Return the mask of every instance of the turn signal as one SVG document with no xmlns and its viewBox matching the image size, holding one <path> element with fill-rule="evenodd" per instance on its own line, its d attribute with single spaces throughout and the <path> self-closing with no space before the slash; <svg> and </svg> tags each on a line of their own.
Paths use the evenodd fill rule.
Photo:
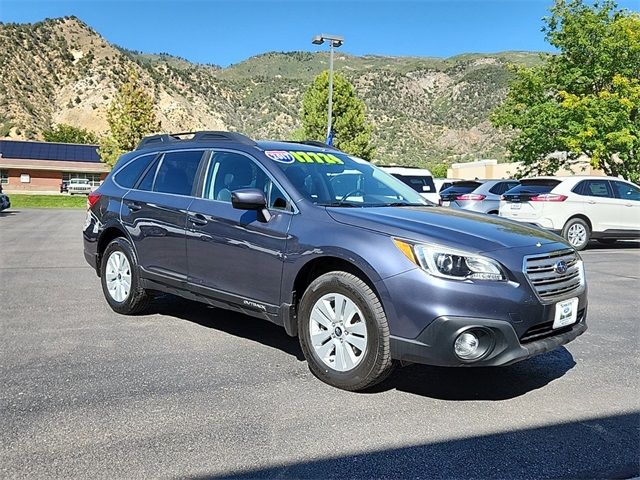
<svg viewBox="0 0 640 480">
<path fill-rule="evenodd" d="M 393 241 L 397 248 L 412 262 L 417 265 L 418 265 L 414 254 L 412 245 L 408 243 L 398 239 L 393 238 Z"/>
</svg>

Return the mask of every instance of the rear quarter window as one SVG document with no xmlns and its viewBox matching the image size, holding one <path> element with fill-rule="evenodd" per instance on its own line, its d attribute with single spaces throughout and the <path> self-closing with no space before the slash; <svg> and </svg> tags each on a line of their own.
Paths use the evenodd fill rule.
<svg viewBox="0 0 640 480">
<path fill-rule="evenodd" d="M 156 154 L 143 155 L 131 161 L 122 168 L 115 174 L 114 179 L 117 184 L 125 188 L 133 188 L 133 187 L 140 176 L 155 158 Z"/>
<path fill-rule="evenodd" d="M 579 183 L 572 191 L 580 195 L 585 196 L 600 197 L 609 198 L 614 197 L 608 180 L 584 180 Z"/>
</svg>

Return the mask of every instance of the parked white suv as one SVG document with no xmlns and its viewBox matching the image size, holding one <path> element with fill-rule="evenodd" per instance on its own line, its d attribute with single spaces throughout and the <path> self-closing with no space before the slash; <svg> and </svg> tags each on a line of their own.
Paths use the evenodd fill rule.
<svg viewBox="0 0 640 480">
<path fill-rule="evenodd" d="M 424 198 L 436 204 L 439 202 L 439 195 L 435 185 L 433 177 L 431 173 L 428 169 L 424 169 L 411 167 L 380 167 L 386 172 L 397 178 L 417 192 Z"/>
<path fill-rule="evenodd" d="M 606 244 L 612 243 L 619 239 L 640 238 L 640 188 L 635 184 L 613 177 L 573 176 L 571 177 L 539 177 L 521 180 L 521 184 L 504 193 L 500 204 L 499 215 L 511 219 L 534 224 L 561 234 L 577 251 L 585 248 L 591 238 Z"/>
<path fill-rule="evenodd" d="M 89 195 L 92 190 L 91 182 L 87 179 L 77 178 L 71 178 L 68 183 L 67 190 L 70 195 L 79 194 Z"/>
</svg>

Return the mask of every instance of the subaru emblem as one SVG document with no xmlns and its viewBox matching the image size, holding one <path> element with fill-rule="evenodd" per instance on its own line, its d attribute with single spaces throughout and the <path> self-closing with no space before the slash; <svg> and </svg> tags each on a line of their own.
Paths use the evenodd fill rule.
<svg viewBox="0 0 640 480">
<path fill-rule="evenodd" d="M 568 268 L 567 264 L 564 260 L 560 260 L 554 265 L 554 269 L 556 273 L 560 274 L 564 274 L 566 273 Z"/>
</svg>

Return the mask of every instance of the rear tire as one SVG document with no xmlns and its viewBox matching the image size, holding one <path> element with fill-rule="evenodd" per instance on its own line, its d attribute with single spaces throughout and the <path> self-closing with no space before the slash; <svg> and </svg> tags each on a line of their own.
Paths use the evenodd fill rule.
<svg viewBox="0 0 640 480">
<path fill-rule="evenodd" d="M 590 228 L 587 222 L 580 218 L 573 218 L 568 220 L 562 231 L 562 236 L 577 250 L 583 250 L 587 245 L 589 241 L 591 233 Z"/>
<path fill-rule="evenodd" d="M 135 253 L 129 241 L 119 236 L 109 243 L 103 253 L 100 267 L 102 288 L 105 297 L 110 306 L 115 312 L 126 315 L 132 315 L 144 312 L 149 306 L 151 298 L 145 289 L 141 287 L 139 278 Z"/>
<path fill-rule="evenodd" d="M 355 275 L 340 271 L 334 271 L 323 275 L 314 280 L 304 293 L 298 311 L 298 335 L 301 346 L 312 373 L 325 383 L 344 390 L 357 391 L 365 389 L 384 380 L 392 371 L 394 366 L 390 353 L 388 322 L 379 298 L 367 284 Z"/>
</svg>

